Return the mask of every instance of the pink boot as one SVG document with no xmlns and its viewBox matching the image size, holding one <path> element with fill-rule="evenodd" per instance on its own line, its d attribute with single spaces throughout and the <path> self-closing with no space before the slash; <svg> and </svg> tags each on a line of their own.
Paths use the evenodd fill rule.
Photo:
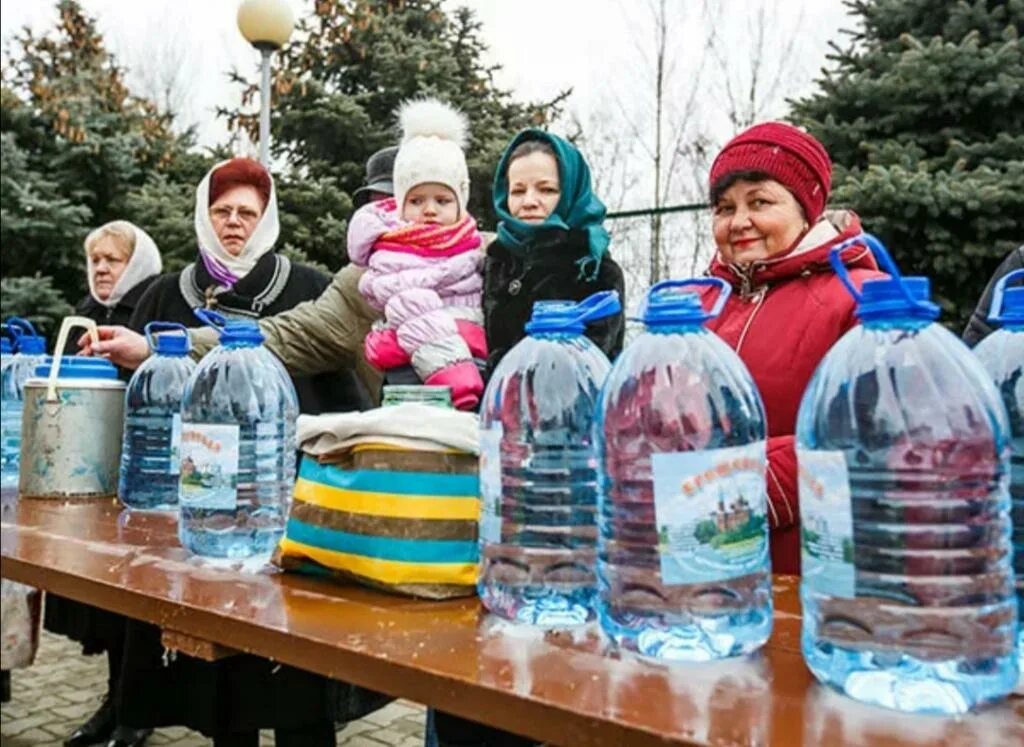
<svg viewBox="0 0 1024 747">
<path fill-rule="evenodd" d="M 481 325 L 465 320 L 456 320 L 456 326 L 459 334 L 468 345 L 471 355 L 475 358 L 487 360 L 487 349 L 485 333 Z"/>
<path fill-rule="evenodd" d="M 448 386 L 451 390 L 453 404 L 457 409 L 471 411 L 477 407 L 484 387 L 479 371 L 474 363 L 470 361 L 463 361 L 443 368 L 430 375 L 423 383 L 429 386 Z"/>
<path fill-rule="evenodd" d="M 378 370 L 383 371 L 411 364 L 410 355 L 400 346 L 395 329 L 381 329 L 369 332 L 364 340 L 364 353 L 367 361 Z"/>
</svg>

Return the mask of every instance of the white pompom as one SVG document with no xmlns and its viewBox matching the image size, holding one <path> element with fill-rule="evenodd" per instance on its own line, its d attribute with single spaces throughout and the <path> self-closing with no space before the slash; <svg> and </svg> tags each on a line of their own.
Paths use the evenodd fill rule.
<svg viewBox="0 0 1024 747">
<path fill-rule="evenodd" d="M 422 137 L 435 137 L 452 141 L 461 148 L 465 148 L 468 131 L 468 120 L 463 114 L 451 106 L 435 98 L 405 101 L 400 107 L 398 117 L 402 132 L 402 143 L 406 142 L 413 138 Z"/>
</svg>

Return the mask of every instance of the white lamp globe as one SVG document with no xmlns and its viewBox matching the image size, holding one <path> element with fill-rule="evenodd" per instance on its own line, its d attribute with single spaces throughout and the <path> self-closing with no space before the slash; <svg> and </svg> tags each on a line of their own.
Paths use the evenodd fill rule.
<svg viewBox="0 0 1024 747">
<path fill-rule="evenodd" d="M 244 0 L 239 7 L 237 15 L 238 28 L 246 40 L 258 49 L 277 49 L 284 45 L 290 37 L 294 24 L 294 16 L 290 7 L 284 0 Z"/>
</svg>

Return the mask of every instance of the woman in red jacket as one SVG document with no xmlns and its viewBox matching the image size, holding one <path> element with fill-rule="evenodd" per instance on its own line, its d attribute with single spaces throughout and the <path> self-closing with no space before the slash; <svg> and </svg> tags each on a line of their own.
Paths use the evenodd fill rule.
<svg viewBox="0 0 1024 747">
<path fill-rule="evenodd" d="M 858 217 L 851 211 L 825 209 L 831 187 L 831 161 L 822 144 L 806 132 L 781 122 L 759 124 L 734 137 L 717 156 L 710 171 L 710 200 L 713 212 L 713 231 L 717 252 L 708 273 L 728 281 L 734 290 L 720 316 L 708 326 L 736 350 L 749 369 L 761 393 L 767 414 L 769 467 L 767 477 L 773 573 L 800 573 L 799 511 L 794 433 L 799 403 L 812 373 L 831 346 L 856 323 L 855 303 L 829 265 L 828 254 L 834 246 L 862 232 Z M 843 260 L 856 284 L 881 275 L 868 248 L 856 244 L 843 252 Z"/>
</svg>

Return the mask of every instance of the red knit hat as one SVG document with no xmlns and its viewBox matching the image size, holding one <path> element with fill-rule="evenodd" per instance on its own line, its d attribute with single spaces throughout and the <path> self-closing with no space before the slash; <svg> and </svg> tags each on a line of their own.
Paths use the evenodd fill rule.
<svg viewBox="0 0 1024 747">
<path fill-rule="evenodd" d="M 225 192 L 237 186 L 253 186 L 262 197 L 264 209 L 270 198 L 272 181 L 269 174 L 263 165 L 250 158 L 238 157 L 230 160 L 213 172 L 210 179 L 209 192 L 209 204 L 213 204 Z"/>
<path fill-rule="evenodd" d="M 742 171 L 756 171 L 765 173 L 786 187 L 802 206 L 808 222 L 814 223 L 822 214 L 830 193 L 832 166 L 829 156 L 822 144 L 811 135 L 793 126 L 779 122 L 769 122 L 753 126 L 735 137 L 724 146 L 712 165 L 709 179 L 711 192 L 728 175 Z"/>
</svg>

